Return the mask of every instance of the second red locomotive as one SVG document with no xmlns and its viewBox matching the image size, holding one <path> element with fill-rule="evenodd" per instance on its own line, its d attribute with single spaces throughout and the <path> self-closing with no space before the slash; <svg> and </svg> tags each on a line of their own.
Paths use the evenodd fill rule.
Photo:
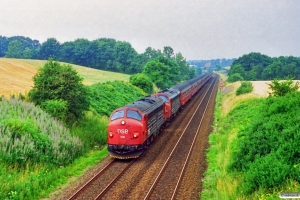
<svg viewBox="0 0 300 200">
<path fill-rule="evenodd" d="M 171 121 L 175 116 L 180 108 L 184 106 L 189 99 L 211 78 L 212 73 L 206 73 L 202 75 L 167 89 L 161 91 L 150 96 L 145 97 L 115 110 L 111 115 L 108 127 L 108 147 L 111 157 L 123 159 L 132 158 L 136 158 L 142 153 L 144 149 L 148 147 L 159 132 L 166 121 Z"/>
</svg>

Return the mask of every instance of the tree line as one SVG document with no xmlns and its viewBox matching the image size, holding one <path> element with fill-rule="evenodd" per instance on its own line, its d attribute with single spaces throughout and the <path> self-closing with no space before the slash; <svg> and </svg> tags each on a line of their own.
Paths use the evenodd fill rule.
<svg viewBox="0 0 300 200">
<path fill-rule="evenodd" d="M 120 41 L 110 38 L 102 38 L 91 41 L 84 39 L 78 39 L 71 41 L 61 43 L 54 38 L 48 38 L 44 43 L 40 44 L 38 40 L 33 40 L 27 37 L 19 36 L 10 37 L 0 36 L 0 57 L 34 59 L 48 60 L 50 58 L 54 60 L 104 70 L 129 74 L 143 73 L 143 68 L 149 61 L 163 57 L 170 60 L 169 63 L 175 62 L 176 67 L 179 71 L 180 80 L 185 80 L 196 75 L 195 70 L 190 69 L 185 59 L 180 52 L 175 54 L 173 49 L 168 46 L 164 47 L 163 50 L 156 49 L 149 47 L 144 52 L 139 55 L 129 42 Z"/>
<path fill-rule="evenodd" d="M 250 81 L 260 80 L 286 79 L 287 78 L 300 79 L 300 58 L 298 57 L 290 56 L 286 57 L 282 56 L 278 57 L 271 57 L 258 53 L 253 52 L 242 56 L 235 60 L 232 64 L 229 73 L 228 81 L 232 82 L 240 80 L 252 80 Z"/>
</svg>

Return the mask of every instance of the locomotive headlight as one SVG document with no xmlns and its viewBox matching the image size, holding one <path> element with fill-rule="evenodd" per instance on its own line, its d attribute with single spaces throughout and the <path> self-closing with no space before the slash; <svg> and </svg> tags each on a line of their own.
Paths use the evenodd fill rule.
<svg viewBox="0 0 300 200">
<path fill-rule="evenodd" d="M 140 135 L 138 133 L 134 133 L 133 137 L 136 138 Z"/>
<path fill-rule="evenodd" d="M 113 138 L 111 137 L 113 137 L 113 133 L 111 131 L 109 134 L 109 137 Z"/>
<path fill-rule="evenodd" d="M 121 124 L 124 125 L 125 123 L 124 119 L 123 121 L 122 119 Z"/>
</svg>

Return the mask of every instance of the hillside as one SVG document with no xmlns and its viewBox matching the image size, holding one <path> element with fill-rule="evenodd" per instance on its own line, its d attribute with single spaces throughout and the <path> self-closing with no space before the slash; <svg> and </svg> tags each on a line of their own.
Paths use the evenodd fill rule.
<svg viewBox="0 0 300 200">
<path fill-rule="evenodd" d="M 0 73 L 1 77 L 0 82 L 0 95 L 8 96 L 11 94 L 17 94 L 21 93 L 23 94 L 29 91 L 33 85 L 33 77 L 36 73 L 39 67 L 41 67 L 47 62 L 43 60 L 36 60 L 16 59 L 0 58 Z M 83 83 L 87 85 L 91 85 L 98 82 L 104 82 L 116 80 L 122 80 L 126 82 L 129 80 L 129 75 L 99 70 L 85 67 L 76 65 L 72 65 L 74 68 L 84 80 Z"/>
</svg>

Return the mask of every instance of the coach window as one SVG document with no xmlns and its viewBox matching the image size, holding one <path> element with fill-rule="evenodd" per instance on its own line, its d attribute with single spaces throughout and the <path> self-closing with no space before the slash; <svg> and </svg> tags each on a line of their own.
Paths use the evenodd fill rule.
<svg viewBox="0 0 300 200">
<path fill-rule="evenodd" d="M 111 117 L 111 120 L 113 120 L 124 117 L 124 110 L 120 110 L 116 111 Z"/>
<path fill-rule="evenodd" d="M 127 113 L 127 117 L 130 118 L 131 118 L 141 121 L 142 119 L 141 115 L 136 111 L 130 110 L 128 110 Z"/>
<path fill-rule="evenodd" d="M 169 102 L 168 98 L 164 96 L 160 96 L 160 99 L 161 97 L 164 101 L 165 102 L 169 103 L 167 102 Z"/>
</svg>

